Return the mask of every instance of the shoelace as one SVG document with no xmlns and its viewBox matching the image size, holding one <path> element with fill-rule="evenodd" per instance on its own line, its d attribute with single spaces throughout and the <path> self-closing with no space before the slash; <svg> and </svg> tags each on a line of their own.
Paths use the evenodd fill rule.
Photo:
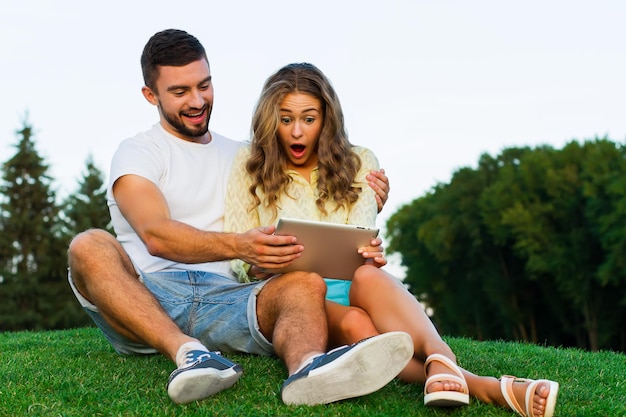
<svg viewBox="0 0 626 417">
<path fill-rule="evenodd" d="M 190 351 L 185 354 L 185 362 L 183 366 L 183 367 L 187 367 L 193 365 L 193 364 L 201 362 L 204 358 L 209 359 L 211 358 L 211 354 L 221 355 L 220 351 L 211 352 L 207 352 L 194 357 L 194 351 Z"/>
</svg>

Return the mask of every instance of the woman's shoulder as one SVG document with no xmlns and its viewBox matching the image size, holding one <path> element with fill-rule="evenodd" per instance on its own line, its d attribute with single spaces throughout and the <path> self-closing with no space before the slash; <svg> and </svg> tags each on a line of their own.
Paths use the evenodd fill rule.
<svg viewBox="0 0 626 417">
<path fill-rule="evenodd" d="M 368 148 L 361 146 L 354 146 L 352 149 L 359 157 L 361 160 L 363 165 L 368 166 L 374 166 L 378 167 L 378 160 L 376 156 L 373 151 Z"/>
<path fill-rule="evenodd" d="M 235 156 L 235 160 L 238 161 L 243 160 L 247 160 L 250 156 L 251 152 L 250 143 L 248 142 L 244 142 L 240 144 L 240 145 Z"/>
</svg>

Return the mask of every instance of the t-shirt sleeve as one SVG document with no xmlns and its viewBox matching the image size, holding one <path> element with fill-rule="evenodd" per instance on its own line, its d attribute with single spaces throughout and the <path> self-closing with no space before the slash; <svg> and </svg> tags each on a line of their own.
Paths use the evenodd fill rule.
<svg viewBox="0 0 626 417">
<path fill-rule="evenodd" d="M 121 176 L 132 174 L 140 176 L 158 184 L 161 175 L 164 169 L 163 156 L 164 150 L 159 150 L 156 144 L 136 138 L 123 140 L 119 146 L 112 159 L 109 183 L 110 188 Z"/>
</svg>

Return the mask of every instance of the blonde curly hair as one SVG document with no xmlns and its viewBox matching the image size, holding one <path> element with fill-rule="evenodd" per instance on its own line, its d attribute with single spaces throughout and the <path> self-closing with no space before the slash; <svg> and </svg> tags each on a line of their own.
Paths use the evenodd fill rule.
<svg viewBox="0 0 626 417">
<path fill-rule="evenodd" d="M 265 83 L 253 116 L 252 123 L 251 155 L 246 165 L 246 170 L 253 180 L 249 190 L 255 202 L 253 209 L 262 203 L 256 192 L 257 188 L 262 190 L 267 197 L 266 205 L 276 214 L 279 200 L 283 194 L 288 196 L 286 190 L 292 179 L 286 171 L 287 157 L 277 135 L 280 118 L 279 107 L 285 96 L 291 93 L 300 93 L 309 95 L 319 100 L 322 108 L 323 125 L 317 145 L 318 167 L 318 180 L 317 187 L 319 196 L 316 202 L 318 208 L 326 214 L 326 201 L 334 201 L 337 207 L 348 207 L 357 200 L 361 188 L 355 185 L 355 177 L 361 166 L 361 160 L 353 150 L 353 145 L 349 142 L 345 128 L 342 108 L 336 93 L 327 77 L 314 65 L 307 63 L 296 63 L 285 66 L 269 77 Z"/>
</svg>

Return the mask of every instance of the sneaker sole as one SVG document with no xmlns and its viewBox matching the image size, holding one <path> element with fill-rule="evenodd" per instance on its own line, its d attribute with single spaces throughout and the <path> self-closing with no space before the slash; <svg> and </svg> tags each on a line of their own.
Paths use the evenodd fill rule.
<svg viewBox="0 0 626 417">
<path fill-rule="evenodd" d="M 172 401 L 178 404 L 185 404 L 206 398 L 230 387 L 236 383 L 242 374 L 242 371 L 236 371 L 232 368 L 222 371 L 212 368 L 205 368 L 186 371 L 171 381 L 168 387 L 168 394 Z"/>
<path fill-rule="evenodd" d="M 310 372 L 307 377 L 295 380 L 283 388 L 281 395 L 284 403 L 290 405 L 311 405 L 326 404 L 344 399 L 362 396 L 376 391 L 383 387 L 399 374 L 414 355 L 414 348 L 412 338 L 405 332 L 389 332 L 365 340 L 359 343 L 348 352 L 332 362 Z"/>
</svg>

